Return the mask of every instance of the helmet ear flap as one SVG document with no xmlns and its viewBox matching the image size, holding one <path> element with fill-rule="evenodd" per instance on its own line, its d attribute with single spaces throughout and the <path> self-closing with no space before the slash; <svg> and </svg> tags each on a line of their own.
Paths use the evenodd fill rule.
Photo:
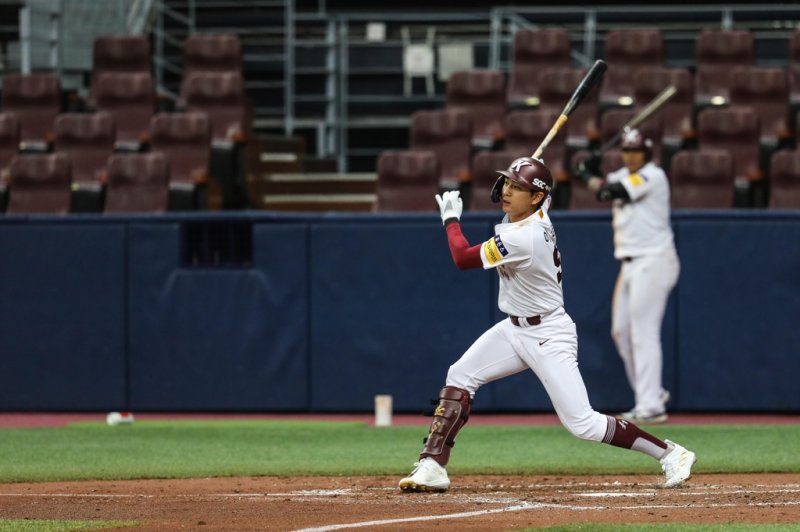
<svg viewBox="0 0 800 532">
<path fill-rule="evenodd" d="M 493 203 L 499 203 L 501 199 L 502 195 L 502 189 L 505 182 L 506 176 L 500 175 L 497 179 L 492 189 L 490 198 Z"/>
</svg>

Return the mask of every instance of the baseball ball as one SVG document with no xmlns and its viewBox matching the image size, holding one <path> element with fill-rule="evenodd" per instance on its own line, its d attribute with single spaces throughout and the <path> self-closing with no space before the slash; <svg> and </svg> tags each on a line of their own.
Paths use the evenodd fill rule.
<svg viewBox="0 0 800 532">
<path fill-rule="evenodd" d="M 129 424 L 133 423 L 133 415 L 128 412 L 111 412 L 107 414 L 106 421 L 109 426 L 114 426 L 122 424 Z"/>
</svg>

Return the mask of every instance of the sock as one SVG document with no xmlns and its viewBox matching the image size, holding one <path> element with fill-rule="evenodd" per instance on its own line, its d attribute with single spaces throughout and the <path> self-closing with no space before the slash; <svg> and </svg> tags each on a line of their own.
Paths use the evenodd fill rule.
<svg viewBox="0 0 800 532">
<path fill-rule="evenodd" d="M 629 421 L 607 416 L 608 420 L 607 430 L 603 442 L 618 447 L 634 450 L 648 455 L 659 460 L 665 456 L 670 450 L 667 443 L 646 432 L 631 422 Z"/>
</svg>

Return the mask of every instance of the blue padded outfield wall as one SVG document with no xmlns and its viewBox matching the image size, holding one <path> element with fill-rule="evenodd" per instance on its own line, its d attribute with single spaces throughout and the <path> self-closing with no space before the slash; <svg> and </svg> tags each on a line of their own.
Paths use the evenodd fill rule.
<svg viewBox="0 0 800 532">
<path fill-rule="evenodd" d="M 129 216 L 0 216 L 0 411 L 168 411 L 371 412 L 375 394 L 392 394 L 396 411 L 421 413 L 442 386 L 448 367 L 486 329 L 503 317 L 496 308 L 497 281 L 495 272 L 460 271 L 453 265 L 438 215 L 300 215 L 247 212 Z M 663 330 L 665 386 L 673 392 L 672 411 L 800 411 L 800 211 L 683 211 L 672 216 L 683 271 L 669 304 Z M 610 300 L 618 266 L 612 255 L 610 213 L 553 212 L 563 262 L 566 308 L 578 325 L 580 366 L 595 408 L 612 412 L 630 408 L 633 399 L 610 337 Z M 485 386 L 476 397 L 477 411 L 551 411 L 549 400 L 531 371 Z M 201 246 L 205 259 L 193 261 L 190 234 L 216 234 L 208 228 L 233 226 L 245 251 L 230 254 L 226 238 L 208 237 Z M 473 245 L 491 236 L 497 215 L 469 213 L 463 219 L 464 232 Z"/>
</svg>

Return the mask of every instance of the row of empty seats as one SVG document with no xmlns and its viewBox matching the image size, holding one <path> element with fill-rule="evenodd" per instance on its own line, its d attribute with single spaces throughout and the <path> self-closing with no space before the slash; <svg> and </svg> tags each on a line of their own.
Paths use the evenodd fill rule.
<svg viewBox="0 0 800 532">
<path fill-rule="evenodd" d="M 674 157 L 670 174 L 672 207 L 677 209 L 690 208 L 732 208 L 735 198 L 735 185 L 733 177 L 734 159 L 727 150 L 717 149 L 679 151 Z M 440 191 L 439 173 L 440 165 L 436 152 L 421 150 L 412 152 L 384 152 L 377 160 L 378 183 L 375 210 L 383 212 L 404 211 L 433 211 L 435 207 L 430 198 Z M 800 150 L 782 150 L 773 154 L 770 175 L 770 208 L 800 209 Z M 474 178 L 466 208 L 472 210 L 498 210 L 499 206 L 490 201 L 490 192 L 498 176 L 497 170 L 506 168 L 520 153 L 510 151 L 480 151 L 472 157 L 471 165 Z M 557 184 L 553 194 L 561 193 L 559 189 L 568 188 L 568 208 L 575 210 L 579 209 L 602 210 L 610 207 L 610 202 L 599 202 L 579 179 Z"/>
<path fill-rule="evenodd" d="M 71 212 L 74 201 L 72 167 L 69 156 L 55 152 L 54 154 L 31 154 L 14 157 L 8 169 L 7 212 L 18 214 L 44 213 L 51 214 L 65 214 Z M 167 211 L 168 206 L 169 184 L 169 162 L 162 153 L 135 154 L 115 154 L 108 159 L 104 198 L 103 213 L 155 213 Z"/>
<path fill-rule="evenodd" d="M 206 113 L 190 113 L 158 113 L 150 119 L 147 131 L 150 151 L 163 155 L 169 164 L 166 176 L 171 210 L 204 209 L 211 154 L 211 123 Z M 110 113 L 63 113 L 55 118 L 53 146 L 55 153 L 64 155 L 69 163 L 73 199 L 71 212 L 97 212 L 103 210 L 103 191 L 108 179 L 110 160 L 115 154 L 116 125 Z M 0 175 L 4 180 L 14 182 L 11 168 L 15 163 L 19 169 L 32 154 L 17 150 L 20 139 L 20 124 L 15 115 L 0 113 Z"/>
<path fill-rule="evenodd" d="M 109 134 L 113 137 L 113 150 L 117 152 L 148 152 L 151 148 L 154 122 L 165 120 L 163 110 L 178 111 L 188 117 L 202 114 L 205 118 L 174 127 L 188 135 L 187 128 L 208 131 L 208 137 L 194 157 L 182 157 L 181 162 L 208 157 L 209 144 L 212 149 L 212 162 L 206 161 L 205 175 L 211 174 L 220 183 L 221 207 L 235 208 L 244 206 L 244 171 L 241 154 L 251 131 L 251 111 L 245 94 L 241 68 L 241 46 L 237 35 L 198 34 L 187 37 L 184 48 L 184 69 L 179 99 L 168 106 L 156 95 L 149 39 L 143 36 L 119 35 L 100 37 L 95 40 L 89 94 L 83 106 L 66 101 L 56 73 L 37 73 L 26 75 L 11 73 L 4 75 L 0 112 L 15 117 L 19 124 L 19 153 L 64 151 L 64 140 L 59 147 L 54 144 L 66 121 L 89 124 L 91 114 L 102 118 L 92 126 L 84 125 L 84 134 L 94 127 L 104 131 L 94 147 L 87 146 L 92 140 L 84 137 L 80 142 L 84 155 L 77 154 L 78 148 L 72 149 L 71 157 L 82 161 L 89 158 L 100 160 L 100 153 L 106 153 L 108 148 L 106 141 Z M 187 182 L 183 162 L 172 163 L 171 183 Z M 86 182 L 82 163 L 73 161 L 77 188 Z M 77 108 L 87 112 L 83 116 L 63 111 Z M 158 151 L 165 151 L 163 137 L 158 140 Z"/>
</svg>

